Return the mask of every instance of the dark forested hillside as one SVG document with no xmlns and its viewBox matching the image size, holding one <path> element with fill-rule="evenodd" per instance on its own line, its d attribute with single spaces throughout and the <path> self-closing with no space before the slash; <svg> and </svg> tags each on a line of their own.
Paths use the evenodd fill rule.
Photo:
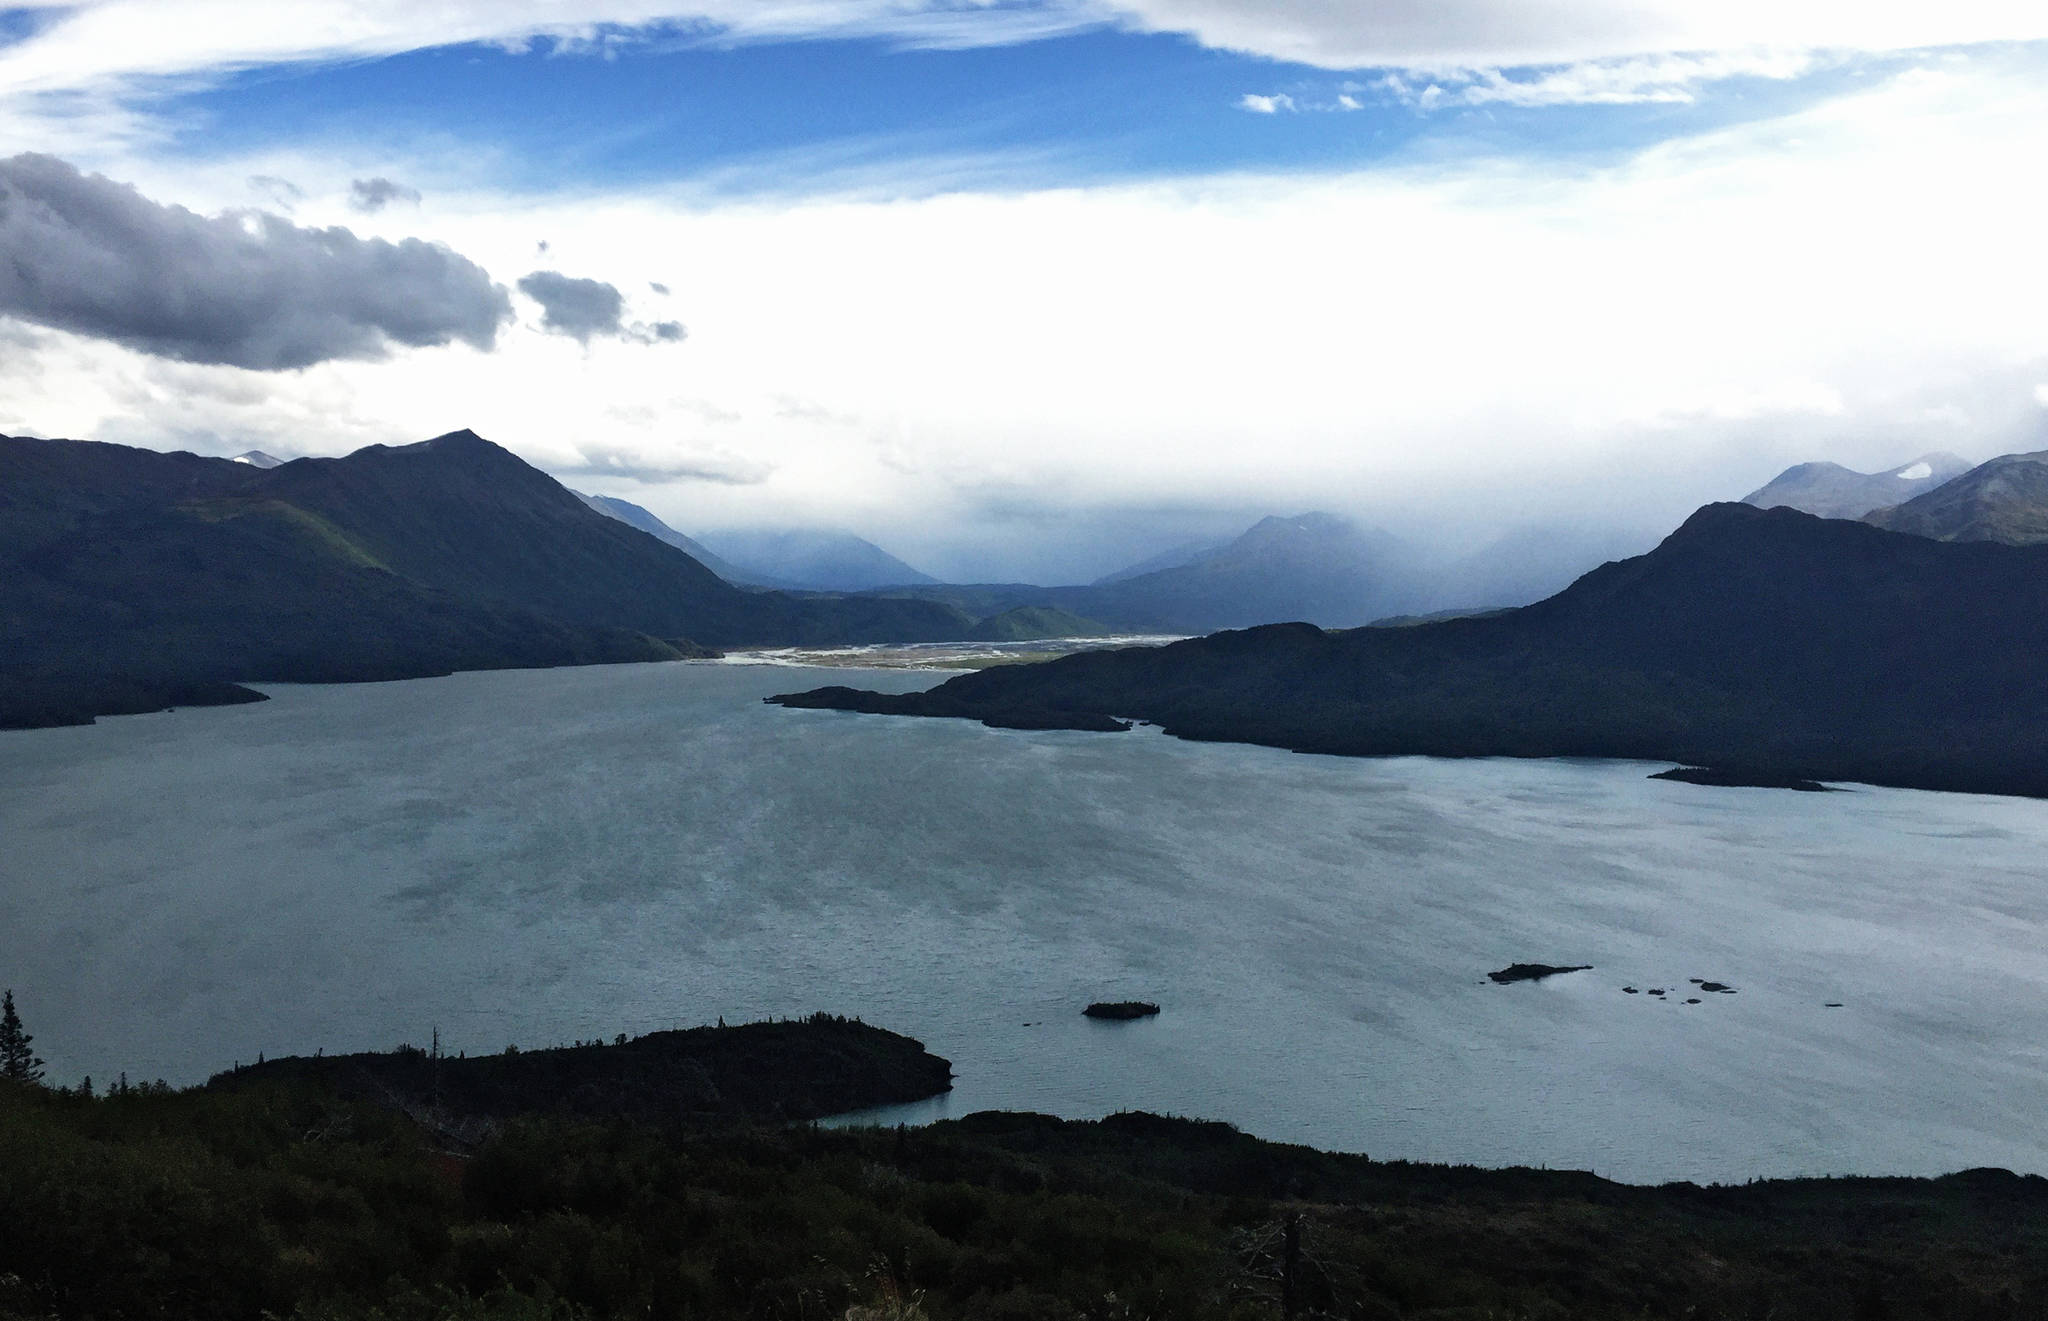
<svg viewBox="0 0 2048 1321">
<path fill-rule="evenodd" d="M 144 1089 L 95 1099 L 0 1083 L 0 1320 L 178 1321 L 598 1321 L 610 1318 L 747 1318 L 759 1321 L 1036 1321 L 1569 1318 L 1585 1321 L 1806 1321 L 2036 1318 L 2048 1311 L 2048 1182 L 1987 1169 L 1933 1179 L 1796 1180 L 1727 1187 L 1627 1187 L 1582 1173 L 1412 1165 L 1261 1142 L 1222 1125 L 1123 1113 L 1093 1123 L 989 1112 L 923 1129 L 708 1128 L 519 1117 L 463 1142 L 390 1108 L 348 1099 L 312 1082 L 250 1078 L 242 1085 L 183 1093 Z"/>
<path fill-rule="evenodd" d="M 1825 779 L 2048 795 L 2048 547 L 1950 545 L 1782 509 L 1717 504 L 1701 510 L 1650 554 L 1601 567 L 1552 599 L 1515 611 L 1404 628 L 1329 633 L 1300 624 L 1227 633 L 1159 648 L 1093 653 L 960 677 L 925 693 L 886 695 L 827 690 L 772 699 L 791 705 L 970 718 L 1029 727 L 1109 728 L 1116 717 L 1150 720 L 1186 737 L 1256 742 L 1309 751 L 1375 755 L 1580 755 L 1649 758 Z"/>
<path fill-rule="evenodd" d="M 0 727 L 74 722 L 102 714 L 231 697 L 233 682 L 370 680 L 425 676 L 466 669 L 672 659 L 692 646 L 917 640 L 960 637 L 973 621 L 938 603 L 741 592 L 670 545 L 594 511 L 548 476 L 467 431 L 412 446 L 368 448 L 341 459 L 302 459 L 267 469 L 227 460 L 82 442 L 0 438 Z"/>
</svg>

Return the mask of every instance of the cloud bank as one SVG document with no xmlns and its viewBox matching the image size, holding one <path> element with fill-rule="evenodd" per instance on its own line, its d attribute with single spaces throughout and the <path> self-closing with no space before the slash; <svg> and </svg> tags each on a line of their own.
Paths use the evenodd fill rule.
<svg viewBox="0 0 2048 1321">
<path fill-rule="evenodd" d="M 943 573 L 968 578 L 1087 578 L 1157 546 L 1099 555 L 1113 528 L 1152 527 L 1162 544 L 1234 531 L 1259 514 L 1322 507 L 1433 526 L 1627 515 L 1666 528 L 1703 500 L 1741 495 L 1793 461 L 1827 457 L 1869 470 L 1943 447 L 1974 457 L 2047 444 L 2048 268 L 2039 258 L 2048 116 L 2038 49 L 1853 62 L 1798 114 L 1768 114 L 1588 156 L 1529 157 L 1467 141 L 1341 174 L 1292 171 L 1052 188 L 844 189 L 742 199 L 652 184 L 538 193 L 416 159 L 271 156 L 217 166 L 236 199 L 254 169 L 306 182 L 303 216 L 347 223 L 346 184 L 360 174 L 434 179 L 433 202 L 407 225 L 508 275 L 550 263 L 535 299 L 544 333 L 502 335 L 497 352 L 329 360 L 286 382 L 138 357 L 106 342 L 0 322 L 0 428 L 202 448 L 334 451 L 472 426 L 556 471 L 640 482 L 636 499 L 688 531 L 762 523 L 848 525 Z M 1885 7 L 1836 8 L 1824 49 L 1632 55 L 1617 52 L 1714 38 L 1657 1 L 1615 11 L 1538 3 L 1495 33 L 1487 4 L 1382 5 L 1386 26 L 1360 37 L 1354 4 L 1035 5 L 1033 13 L 1198 33 L 1208 43 L 1299 50 L 1338 71 L 1360 57 L 1396 61 L 1369 74 L 1288 72 L 1228 89 L 1276 135 L 1349 97 L 1481 106 L 1683 100 L 1706 81 L 1834 67 L 1831 49 L 1878 41 Z M 437 42 L 457 19 L 497 32 L 547 6 L 366 5 L 347 16 L 391 21 L 376 40 Z M 691 352 L 651 355 L 633 345 L 649 272 L 688 296 Z M 182 161 L 154 173 L 103 168 L 206 211 L 235 200 Z M 1824 6 L 1794 4 L 1781 16 L 1739 6 L 1763 41 Z M 314 23 L 277 31 L 297 49 L 339 50 Z M 820 31 L 882 6 L 809 5 Z M 1937 12 L 1940 39 L 1966 39 L 1967 5 Z M 736 27 L 703 29 L 690 40 L 750 39 Z M 806 6 L 764 4 L 794 25 Z"/>
<path fill-rule="evenodd" d="M 1544 106 L 1686 101 L 1707 81 L 1728 77 L 1782 78 L 1788 62 L 1983 43 L 2048 41 L 2048 6 L 2030 0 L 1543 0 L 1050 0 L 437 0 L 293 0 L 292 5 L 231 5 L 222 0 L 75 0 L 47 7 L 31 33 L 0 49 L 0 137 L 81 159 L 161 146 L 177 137 L 177 124 L 158 113 L 175 98 L 249 69 L 362 60 L 468 44 L 610 59 L 637 48 L 698 47 L 858 38 L 919 49 L 991 47 L 1101 30 L 1176 35 L 1208 47 L 1338 71 L 1392 73 L 1391 95 L 1427 110 L 1442 105 Z M 1240 106 L 1259 111 L 1353 109 L 1353 92 L 1287 106 L 1281 95 L 1253 86 Z"/>
<path fill-rule="evenodd" d="M 926 47 L 1005 44 L 1108 26 L 1185 35 L 1205 45 L 1336 69 L 1521 67 L 1627 56 L 1769 48 L 1879 51 L 1980 42 L 2048 39 L 2048 7 L 2020 0 L 1716 0 L 1375 0 L 1035 0 L 534 0 L 297 0 L 291 5 L 236 6 L 226 22 L 220 0 L 75 0 L 23 40 L 0 50 L 0 91 L 73 90 L 111 80 L 147 80 L 284 63 L 375 57 L 463 43 L 493 43 L 514 48 L 544 37 L 566 52 L 612 53 L 641 41 L 755 41 L 866 36 Z"/>
<path fill-rule="evenodd" d="M 1438 70 L 1558 65 L 1620 57 L 1714 51 L 1828 50 L 1889 51 L 1935 46 L 2048 38 L 2048 9 L 2029 0 L 1956 0 L 1935 6 L 1918 0 L 1506 0 L 1378 0 L 1370 5 L 1344 0 L 1121 0 L 1114 7 L 1126 23 L 1144 30 L 1185 34 L 1209 46 L 1334 69 L 1387 68 Z"/>
<path fill-rule="evenodd" d="M 395 344 L 422 348 L 461 341 L 488 350 L 510 312 L 508 294 L 483 269 L 445 246 L 409 239 L 399 243 L 358 237 L 346 228 L 303 229 L 273 215 L 236 211 L 211 217 L 150 201 L 138 191 L 49 156 L 23 153 L 0 163 L 0 315 L 115 342 L 152 355 L 183 361 L 265 370 L 293 369 L 342 358 L 379 358 Z"/>
</svg>

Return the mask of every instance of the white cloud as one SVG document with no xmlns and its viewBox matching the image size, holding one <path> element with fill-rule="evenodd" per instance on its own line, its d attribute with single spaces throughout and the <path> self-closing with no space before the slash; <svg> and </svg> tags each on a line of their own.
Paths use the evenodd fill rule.
<svg viewBox="0 0 2048 1321">
<path fill-rule="evenodd" d="M 545 38 L 566 54 L 599 54 L 646 43 L 706 44 L 833 37 L 886 39 L 904 46 L 938 48 L 1007 44 L 1102 26 L 1114 15 L 1096 0 L 1056 0 L 1019 6 L 996 0 L 563 0 L 297 0 L 255 5 L 243 0 L 73 0 L 27 37 L 0 48 L 0 142 L 30 143 L 53 154 L 79 157 L 164 142 L 167 128 L 149 110 L 169 95 L 201 87 L 237 70 L 285 64 L 365 59 L 465 43 L 486 43 L 517 51 Z"/>
<path fill-rule="evenodd" d="M 2035 386 L 2033 393 L 2035 400 L 2044 408 L 2048 408 L 2048 383 L 2043 383 Z"/>
<path fill-rule="evenodd" d="M 76 91 L 114 80 L 165 79 L 280 63 L 368 58 L 475 41 L 521 50 L 536 38 L 554 38 L 566 52 L 594 52 L 645 41 L 720 40 L 879 36 L 919 45 L 996 44 L 1030 39 L 1106 22 L 1104 7 L 1065 0 L 1030 6 L 944 0 L 439 0 L 295 0 L 288 4 L 250 5 L 243 0 L 78 0 L 36 34 L 0 50 L 0 91 Z"/>
<path fill-rule="evenodd" d="M 1386 0 L 1370 5 L 1334 0 L 648 0 L 298 0 L 254 6 L 240 0 L 75 0 L 28 36 L 0 49 L 0 129 L 32 123 L 44 136 L 21 139 L 58 153 L 80 146 L 66 131 L 141 142 L 158 128 L 132 109 L 136 101 L 239 69 L 297 62 L 370 58 L 472 41 L 519 50 L 544 37 L 566 52 L 606 52 L 645 42 L 735 42 L 828 37 L 880 37 L 911 46 L 956 47 L 1013 43 L 1108 25 L 1184 34 L 1212 46 L 1335 68 L 1377 67 L 1440 71 L 1576 64 L 1613 58 L 1687 53 L 1799 51 L 1883 51 L 1940 45 L 2048 39 L 2048 7 L 2028 0 L 1717 0 Z"/>
<path fill-rule="evenodd" d="M 1383 0 L 1369 5 L 1343 0 L 1120 0 L 1133 23 L 1152 30 L 1186 33 L 1212 46 L 1339 69 L 1378 67 L 1434 69 L 1518 67 L 1567 64 L 1612 57 L 1767 48 L 1884 51 L 1981 42 L 2048 39 L 2048 9 L 2033 0 L 1956 0 L 1934 5 L 1921 0 L 1530 0 Z"/>
<path fill-rule="evenodd" d="M 1491 68 L 1391 71 L 1365 81 L 1345 81 L 1336 95 L 1292 94 L 1242 97 L 1240 107 L 1267 113 L 1280 109 L 1310 112 L 1350 112 L 1365 108 L 1360 94 L 1380 102 L 1391 101 L 1425 113 L 1445 108 L 1502 105 L 1529 108 L 1575 105 L 1680 104 L 1695 102 L 1706 87 L 1740 78 L 1791 81 L 1842 59 L 1803 50 L 1753 51 L 1688 55 L 1665 55 L 1592 60 L 1561 66 L 1524 68 L 1509 72 Z"/>
<path fill-rule="evenodd" d="M 175 98 L 244 68 L 371 58 L 474 41 L 519 51 L 543 41 L 559 54 L 608 54 L 635 46 L 724 44 L 828 38 L 875 38 L 912 48 L 959 48 L 1016 43 L 1105 27 L 1182 34 L 1209 46 L 1332 68 L 1394 70 L 1377 88 L 1423 111 L 1450 104 L 1539 106 L 1687 101 L 1706 83 L 1735 76 L 1794 78 L 1816 57 L 1984 42 L 2048 40 L 2048 6 L 2029 0 L 1719 0 L 1385 0 L 1368 6 L 1347 0 L 435 0 L 304 0 L 261 6 L 239 0 L 76 0 L 52 8 L 32 34 L 0 48 L 0 137 L 87 165 L 166 146 L 176 135 Z M 1237 102 L 1251 112 L 1355 110 L 1362 87 L 1348 87 L 1329 98 L 1254 93 Z"/>
<path fill-rule="evenodd" d="M 1813 72 L 1823 61 L 1811 51 L 1783 50 L 1594 60 L 1508 75 L 1497 69 L 1442 71 L 1433 76 L 1389 73 L 1370 86 L 1414 108 L 1432 110 L 1448 105 L 1478 106 L 1496 104 L 1524 107 L 1693 102 L 1705 85 L 1742 77 L 1787 81 Z"/>
<path fill-rule="evenodd" d="M 672 351 L 509 331 L 494 354 L 457 347 L 315 367 L 247 389 L 233 368 L 175 367 L 55 331 L 0 356 L 0 428 L 143 442 L 325 453 L 471 426 L 547 466 L 588 469 L 594 454 L 676 480 L 633 496 L 685 530 L 784 520 L 850 526 L 948 572 L 999 574 L 1002 555 L 1043 537 L 1043 523 L 984 524 L 991 509 L 1364 509 L 1436 520 L 1608 507 L 1672 523 L 1694 504 L 1750 489 L 1793 460 L 1830 457 L 1870 471 L 1938 447 L 1986 458 L 2008 440 L 2038 448 L 2037 384 L 2048 377 L 2048 268 L 2039 259 L 2038 216 L 2048 209 L 2048 89 L 2024 70 L 1996 76 L 1975 63 L 1906 75 L 1796 115 L 1672 141 L 1601 168 L 1477 159 L 1330 178 L 1283 175 L 889 200 L 817 198 L 714 203 L 673 191 L 535 197 L 440 183 L 403 225 L 511 280 L 531 269 L 536 234 L 562 269 L 633 292 L 659 271 L 692 338 Z M 211 211 L 260 171 L 304 183 L 301 224 L 358 221 L 338 187 L 365 165 L 291 158 L 155 172 L 145 192 Z M 390 161 L 398 177 L 439 177 L 416 162 Z"/>
</svg>

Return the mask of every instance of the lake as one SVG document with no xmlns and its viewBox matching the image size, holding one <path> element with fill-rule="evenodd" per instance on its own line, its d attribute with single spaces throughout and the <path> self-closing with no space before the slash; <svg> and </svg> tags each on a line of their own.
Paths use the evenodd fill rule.
<svg viewBox="0 0 2048 1321">
<path fill-rule="evenodd" d="M 887 1120 L 1016 1107 L 1085 1118 L 1128 1107 L 1223 1119 L 1261 1136 L 1389 1158 L 1583 1168 L 1632 1182 L 1845 1172 L 1931 1174 L 1979 1164 L 2048 1173 L 2048 803 L 1877 789 L 1831 794 L 1715 789 L 1645 779 L 1656 766 L 1621 762 L 1352 760 L 1132 734 L 1035 733 L 762 706 L 764 694 L 840 681 L 905 690 L 936 682 L 934 673 L 672 664 L 471 674 L 396 684 L 270 688 L 274 701 L 0 735 L 0 964 L 55 1081 L 158 1078 L 190 1084 L 241 1059 L 427 1042 L 472 1052 L 826 1009 L 913 1034 L 955 1063 L 955 1093 Z M 1123 1025 L 1083 1019 L 1091 999 L 1155 999 L 1161 1016 Z M 1543 981 L 1496 987 L 1484 974 L 1519 960 L 1595 967 Z M 1733 984 L 1736 994 L 1700 994 L 1691 977 Z"/>
</svg>

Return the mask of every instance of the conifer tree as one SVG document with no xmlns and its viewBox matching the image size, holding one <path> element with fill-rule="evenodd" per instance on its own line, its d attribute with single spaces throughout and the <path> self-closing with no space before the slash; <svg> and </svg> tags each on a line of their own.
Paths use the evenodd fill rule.
<svg viewBox="0 0 2048 1321">
<path fill-rule="evenodd" d="M 31 1048 L 33 1039 L 25 1030 L 15 1007 L 10 987 L 0 999 L 0 1079 L 30 1085 L 40 1084 L 43 1077 L 43 1061 L 34 1054 Z"/>
</svg>

